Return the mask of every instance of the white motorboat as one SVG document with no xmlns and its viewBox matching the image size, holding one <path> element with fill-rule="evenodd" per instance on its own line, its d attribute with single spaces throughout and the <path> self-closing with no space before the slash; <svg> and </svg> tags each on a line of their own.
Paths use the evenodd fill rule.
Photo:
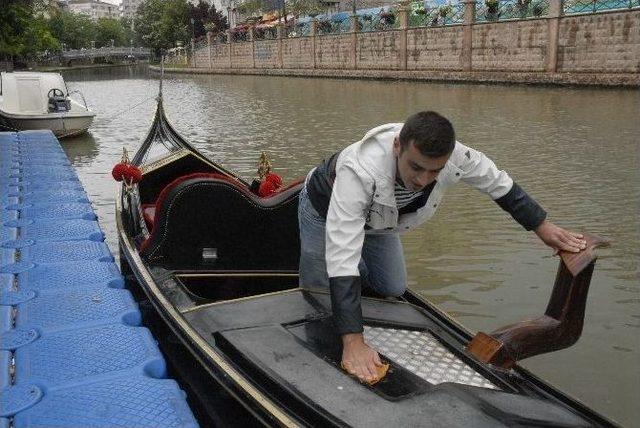
<svg viewBox="0 0 640 428">
<path fill-rule="evenodd" d="M 4 126 L 5 130 L 31 130 L 50 129 L 57 137 L 65 137 L 82 133 L 88 129 L 92 122 L 95 114 L 87 108 L 84 98 L 79 91 L 72 91 L 82 98 L 84 105 L 69 97 L 70 93 L 60 73 L 26 72 L 1 72 L 0 77 L 0 129 Z"/>
</svg>

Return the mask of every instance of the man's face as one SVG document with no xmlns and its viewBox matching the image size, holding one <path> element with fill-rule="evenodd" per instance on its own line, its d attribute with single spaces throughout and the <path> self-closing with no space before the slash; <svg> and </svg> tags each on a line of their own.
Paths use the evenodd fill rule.
<svg viewBox="0 0 640 428">
<path fill-rule="evenodd" d="M 414 192 L 421 190 L 432 182 L 437 178 L 438 174 L 443 168 L 448 160 L 450 155 L 438 157 L 430 157 L 422 155 L 411 141 L 403 150 L 398 136 L 394 141 L 394 154 L 397 159 L 397 170 L 396 174 L 400 179 L 406 189 Z"/>
</svg>

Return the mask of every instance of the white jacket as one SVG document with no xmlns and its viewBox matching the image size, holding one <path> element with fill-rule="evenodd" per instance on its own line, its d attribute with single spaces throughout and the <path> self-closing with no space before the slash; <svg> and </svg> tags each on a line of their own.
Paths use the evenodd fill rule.
<svg viewBox="0 0 640 428">
<path fill-rule="evenodd" d="M 435 212 L 447 188 L 462 180 L 495 200 L 507 194 L 513 186 L 513 181 L 505 171 L 499 170 L 493 162 L 482 153 L 457 142 L 448 162 L 438 175 L 437 181 L 424 206 L 412 213 L 404 214 L 399 217 L 394 194 L 396 175 L 396 161 L 393 151 L 393 141 L 402 128 L 403 123 L 394 123 L 379 126 L 371 130 L 359 141 L 345 148 L 339 155 L 336 165 L 336 174 L 326 219 L 326 256 L 328 277 L 359 276 L 358 267 L 365 233 L 397 233 L 413 229 L 431 218 Z"/>
</svg>

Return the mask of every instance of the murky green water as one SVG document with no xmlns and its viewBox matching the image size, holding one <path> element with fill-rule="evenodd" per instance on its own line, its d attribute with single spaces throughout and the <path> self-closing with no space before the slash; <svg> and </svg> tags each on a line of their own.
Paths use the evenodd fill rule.
<svg viewBox="0 0 640 428">
<path fill-rule="evenodd" d="M 251 179 L 261 150 L 270 153 L 276 171 L 288 180 L 301 176 L 327 155 L 360 138 L 368 129 L 382 123 L 401 120 L 419 109 L 433 109 L 451 118 L 460 141 L 483 151 L 508 172 L 548 210 L 550 219 L 565 227 L 604 235 L 613 241 L 612 248 L 601 250 L 591 287 L 583 336 L 573 348 L 527 360 L 524 365 L 555 385 L 626 426 L 635 426 L 640 418 L 637 400 L 640 395 L 640 160 L 640 91 L 618 90 L 441 84 L 245 76 L 173 76 L 165 82 L 165 105 L 169 119 L 181 133 L 207 155 Z M 446 196 L 443 206 L 428 225 L 404 237 L 410 284 L 470 329 L 489 331 L 509 323 L 542 315 L 548 301 L 558 261 L 533 233 L 525 232 L 490 199 L 461 184 Z M 115 184 L 109 173 L 120 157 L 123 146 L 134 152 L 151 124 L 158 82 L 142 68 L 114 68 L 110 69 L 64 73 L 69 89 L 80 89 L 97 116 L 89 134 L 62 142 L 90 195 L 113 252 L 117 251 L 114 211 Z"/>
</svg>

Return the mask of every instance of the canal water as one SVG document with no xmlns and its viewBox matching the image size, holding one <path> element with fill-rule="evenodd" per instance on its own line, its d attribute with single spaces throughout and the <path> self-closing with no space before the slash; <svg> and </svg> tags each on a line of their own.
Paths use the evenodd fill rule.
<svg viewBox="0 0 640 428">
<path fill-rule="evenodd" d="M 178 131 L 204 153 L 251 180 L 261 151 L 268 152 L 276 172 L 287 181 L 300 177 L 325 157 L 360 138 L 369 129 L 385 122 L 399 122 L 415 111 L 426 109 L 438 111 L 453 122 L 458 140 L 482 151 L 508 172 L 549 212 L 549 219 L 571 230 L 592 232 L 610 238 L 613 247 L 600 250 L 586 310 L 584 332 L 578 343 L 569 349 L 525 360 L 523 365 L 583 402 L 626 426 L 638 426 L 640 386 L 640 152 L 640 93 L 636 90 L 534 87 L 248 76 L 169 75 L 164 84 L 165 104 L 168 118 Z M 491 331 L 503 325 L 544 314 L 559 260 L 530 232 L 525 231 L 487 197 L 462 184 L 449 193 L 431 223 L 403 237 L 410 285 L 471 330 Z M 151 125 L 158 84 L 157 77 L 142 66 L 64 72 L 69 90 L 80 89 L 97 116 L 88 134 L 62 142 L 90 196 L 113 253 L 118 252 L 113 204 L 117 187 L 109 171 L 119 160 L 124 146 L 133 153 Z"/>
</svg>

